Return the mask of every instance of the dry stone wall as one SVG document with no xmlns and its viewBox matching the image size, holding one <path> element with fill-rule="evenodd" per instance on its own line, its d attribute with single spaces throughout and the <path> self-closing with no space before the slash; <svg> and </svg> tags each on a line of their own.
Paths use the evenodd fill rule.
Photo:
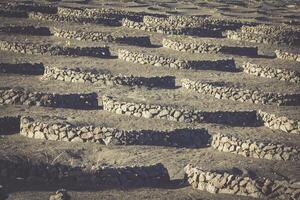
<svg viewBox="0 0 300 200">
<path fill-rule="evenodd" d="M 234 135 L 227 135 L 219 133 L 212 136 L 212 146 L 213 148 L 223 152 L 228 152 L 241 155 L 247 157 L 251 157 L 272 160 L 281 160 L 285 161 L 290 160 L 300 160 L 300 150 L 296 147 L 289 146 L 281 144 L 277 144 L 265 142 L 253 141 L 249 139 L 242 139 Z"/>
<path fill-rule="evenodd" d="M 0 116 L 0 135 L 6 135 L 10 134 L 17 133 L 20 131 L 20 117 L 12 116 Z"/>
<path fill-rule="evenodd" d="M 53 14 L 58 12 L 56 11 L 58 11 L 56 6 L 48 4 L 43 4 L 32 2 L 10 2 L 0 5 L 0 8 L 8 10 L 14 10 L 28 12 L 37 12 Z"/>
<path fill-rule="evenodd" d="M 70 47 L 53 45 L 48 43 L 44 44 L 38 44 L 22 42 L 14 42 L 10 41 L 0 40 L 0 50 L 5 51 L 11 51 L 17 53 L 35 54 L 46 55 L 55 55 L 76 56 L 84 56 L 99 57 L 106 58 L 111 57 L 111 55 L 108 47 Z"/>
<path fill-rule="evenodd" d="M 224 172 L 205 171 L 198 167 L 194 167 L 192 164 L 188 164 L 184 169 L 188 183 L 192 185 L 193 188 L 215 194 L 218 193 L 230 194 L 246 196 L 257 198 L 280 199 L 286 199 L 297 200 L 297 195 L 299 191 L 299 186 L 297 183 L 285 181 L 273 180 L 263 177 L 252 177 L 248 175 L 242 175 Z"/>
<path fill-rule="evenodd" d="M 295 45 L 300 44 L 300 29 L 298 29 L 288 25 L 260 25 L 256 26 L 244 26 L 238 31 L 228 31 L 227 33 L 227 37 L 231 39 L 243 41 L 256 42 L 254 43 L 276 44 L 276 45 L 280 44 Z"/>
<path fill-rule="evenodd" d="M 300 100 L 298 94 L 291 94 L 269 93 L 265 93 L 260 91 L 243 89 L 235 87 L 230 86 L 226 86 L 226 83 L 218 82 L 209 82 L 195 81 L 187 79 L 182 79 L 181 82 L 183 88 L 195 91 L 201 94 L 209 95 L 214 97 L 218 99 L 224 99 L 236 101 L 253 103 L 258 104 L 270 104 L 275 103 L 278 105 L 295 105 L 299 104 Z"/>
<path fill-rule="evenodd" d="M 275 53 L 277 58 L 287 60 L 293 61 L 297 61 L 300 62 L 300 54 L 296 54 L 287 52 L 280 50 L 276 50 Z"/>
<path fill-rule="evenodd" d="M 300 73 L 296 71 L 283 69 L 278 69 L 271 67 L 263 65 L 261 65 L 249 62 L 245 62 L 242 67 L 244 72 L 257 76 L 262 77 L 271 78 L 275 78 L 282 81 L 287 81 L 295 83 L 299 83 L 300 81 Z"/>
<path fill-rule="evenodd" d="M 156 25 L 165 26 L 169 26 L 174 28 L 181 27 L 196 27 L 200 26 L 204 23 L 205 17 L 201 16 L 174 16 L 162 17 L 144 16 L 143 19 L 143 21 L 146 25 L 151 26 Z"/>
<path fill-rule="evenodd" d="M 244 22 L 237 20 L 219 19 L 210 17 L 194 16 L 172 16 L 161 18 L 163 17 L 148 16 L 144 16 L 143 21 L 146 25 L 151 26 L 168 26 L 173 28 L 184 27 L 206 28 L 211 30 L 216 29 L 222 30 L 231 29 L 236 29 L 241 27 L 244 25 L 253 25 L 256 23 L 250 22 Z"/>
<path fill-rule="evenodd" d="M 170 76 L 158 77 L 160 76 L 152 77 L 138 77 L 130 75 L 131 76 L 126 76 L 122 75 L 114 76 L 110 74 L 106 73 L 102 73 L 90 71 L 84 71 L 79 69 L 61 68 L 46 66 L 42 80 L 59 80 L 68 82 L 89 83 L 104 85 L 117 85 L 140 86 L 152 87 L 165 88 L 175 88 L 175 76 Z"/>
<path fill-rule="evenodd" d="M 73 125 L 67 122 L 45 122 L 33 119 L 34 118 L 22 116 L 21 118 L 20 129 L 20 134 L 29 138 L 49 140 L 77 142 L 94 142 L 107 145 L 151 145 L 162 146 L 185 147 L 206 147 L 210 142 L 210 136 L 206 129 L 175 129 L 174 131 L 166 132 L 147 130 L 117 130 L 119 129 L 100 126 L 79 126 Z"/>
<path fill-rule="evenodd" d="M 36 12 L 30 12 L 28 15 L 29 18 L 32 19 L 46 21 L 58 22 L 65 23 L 63 22 L 82 23 L 101 24 L 105 25 L 114 26 L 120 26 L 121 24 L 122 23 L 118 20 L 113 18 L 89 18 L 70 16 L 63 16 L 55 14 L 47 14 Z"/>
<path fill-rule="evenodd" d="M 50 31 L 48 27 L 30 26 L 24 26 L 11 25 L 7 26 L 1 26 L 0 28 L 0 32 L 5 33 L 11 34 L 9 33 L 18 34 L 34 35 L 49 36 L 51 35 Z"/>
<path fill-rule="evenodd" d="M 102 100 L 103 110 L 104 110 L 118 114 L 122 114 L 130 116 L 148 118 L 161 119 L 180 122 L 193 123 L 213 123 L 226 124 L 234 126 L 254 126 L 258 125 L 256 111 L 209 111 L 193 110 L 181 109 L 176 107 L 168 106 L 146 104 L 140 103 L 124 102 L 118 101 L 108 96 L 103 96 Z"/>
<path fill-rule="evenodd" d="M 0 63 L 0 73 L 10 73 L 17 74 L 34 75 L 42 75 L 44 72 L 44 67 L 42 63 Z"/>
<path fill-rule="evenodd" d="M 274 114 L 269 113 L 264 111 L 259 110 L 258 113 L 260 120 L 261 121 L 263 122 L 265 126 L 275 130 L 281 130 L 285 132 L 290 133 L 300 134 L 300 121 L 292 119 L 290 119 L 284 116 L 278 116 Z"/>
<path fill-rule="evenodd" d="M 78 9 L 63 7 L 58 7 L 58 14 L 62 16 L 68 16 L 83 17 L 94 18 L 101 17 L 114 18 L 120 20 L 121 20 L 126 18 L 132 20 L 141 21 L 143 17 L 144 13 L 128 12 L 128 11 L 112 9 L 110 8 L 88 8 Z"/>
<path fill-rule="evenodd" d="M 199 28 L 191 27 L 179 27 L 165 26 L 167 25 L 161 26 L 157 24 L 155 25 L 147 25 L 143 22 L 130 20 L 128 19 L 123 19 L 122 22 L 122 26 L 134 29 L 142 30 L 151 32 L 155 32 L 164 34 L 177 35 L 193 35 L 203 37 L 222 37 L 222 31 L 218 29 Z"/>
<path fill-rule="evenodd" d="M 231 57 L 231 59 L 205 60 L 185 60 L 157 55 L 142 53 L 131 51 L 124 49 L 119 49 L 118 52 L 118 58 L 129 62 L 144 64 L 148 64 L 152 65 L 156 67 L 165 67 L 177 69 L 188 69 L 209 70 L 232 71 L 236 71 L 237 69 L 234 61 Z"/>
<path fill-rule="evenodd" d="M 162 17 L 148 16 L 144 16 L 143 23 L 139 24 L 135 24 L 131 22 L 131 24 L 127 23 L 126 22 L 126 26 L 133 28 L 145 30 L 158 32 L 167 34 L 186 35 L 192 35 L 206 37 L 222 37 L 222 32 L 225 30 L 230 30 L 239 28 L 243 25 L 254 25 L 254 23 L 248 22 L 242 22 L 238 20 L 232 20 L 218 19 L 209 17 L 197 16 L 174 16 Z"/>
<path fill-rule="evenodd" d="M 164 38 L 162 42 L 163 46 L 164 47 L 178 51 L 184 52 L 197 53 L 218 53 L 231 54 L 235 54 L 247 56 L 257 56 L 258 52 L 258 48 L 257 47 L 237 46 L 228 46 L 220 44 L 211 43 L 194 41 L 194 42 L 190 41 L 186 41 L 182 38 L 173 39 L 171 38 Z"/>
<path fill-rule="evenodd" d="M 41 181 L 51 183 L 63 182 L 83 186 L 106 186 L 110 187 L 133 186 L 137 187 L 158 185 L 168 183 L 170 179 L 167 169 L 160 163 L 142 166 L 122 166 L 118 167 L 108 166 L 104 166 L 82 167 L 65 165 L 57 163 L 56 164 L 52 164 L 40 162 L 35 162 L 27 159 L 15 161 L 2 159 L 0 161 L 0 178 L 3 180 L 14 179 L 18 177 L 21 177 L 26 180 L 34 180 L 39 182 Z"/>
<path fill-rule="evenodd" d="M 151 46 L 150 36 L 144 36 L 120 35 L 101 32 L 85 31 L 79 31 L 54 28 L 51 32 L 57 37 L 61 37 L 71 39 L 73 39 L 85 41 L 96 41 L 111 42 L 122 43 L 131 45 L 146 46 Z"/>
<path fill-rule="evenodd" d="M 16 105 L 40 106 L 52 107 L 67 108 L 89 109 L 93 109 L 98 107 L 97 93 L 74 94 L 61 94 L 53 93 L 31 92 L 27 90 L 21 89 L 7 89 L 3 88 L 5 89 L 0 89 L 0 106 L 13 104 Z"/>
</svg>

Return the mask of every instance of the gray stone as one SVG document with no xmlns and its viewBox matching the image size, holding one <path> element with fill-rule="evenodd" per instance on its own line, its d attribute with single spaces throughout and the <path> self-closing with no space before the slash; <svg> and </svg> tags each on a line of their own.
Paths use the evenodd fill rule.
<svg viewBox="0 0 300 200">
<path fill-rule="evenodd" d="M 153 115 L 148 111 L 144 111 L 143 113 L 142 111 L 142 116 L 145 118 L 153 118 Z"/>
<path fill-rule="evenodd" d="M 218 189 L 213 185 L 209 183 L 206 185 L 206 190 L 211 193 L 216 194 L 218 191 Z"/>
<path fill-rule="evenodd" d="M 37 131 L 36 133 L 35 131 L 34 138 L 37 139 L 45 139 L 45 136 L 43 132 L 39 131 Z"/>
<path fill-rule="evenodd" d="M 48 134 L 47 138 L 49 139 L 47 140 L 54 140 L 55 141 L 59 139 L 58 135 L 52 134 Z"/>
<path fill-rule="evenodd" d="M 80 137 L 76 137 L 72 139 L 71 142 L 83 142 L 83 138 L 82 140 Z"/>
</svg>

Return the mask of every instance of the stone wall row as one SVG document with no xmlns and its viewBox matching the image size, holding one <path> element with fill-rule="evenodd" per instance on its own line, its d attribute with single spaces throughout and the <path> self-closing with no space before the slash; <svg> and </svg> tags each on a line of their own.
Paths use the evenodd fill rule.
<svg viewBox="0 0 300 200">
<path fill-rule="evenodd" d="M 95 18 L 100 17 L 115 18 L 119 20 L 126 19 L 137 21 L 142 21 L 143 17 L 147 15 L 148 16 L 166 17 L 166 15 L 162 14 L 155 13 L 135 12 L 128 11 L 115 9 L 111 8 L 82 8 L 84 9 L 79 8 L 73 9 L 75 8 L 59 7 L 58 8 L 58 14 L 64 16 L 71 16 L 84 17 Z"/>
<path fill-rule="evenodd" d="M 176 35 L 190 35 L 204 37 L 222 37 L 222 31 L 217 29 L 209 29 L 205 27 L 199 27 L 201 28 L 195 27 L 177 27 L 173 28 L 169 26 L 149 25 L 147 25 L 143 22 L 130 20 L 128 19 L 123 19 L 122 22 L 122 26 L 134 29 L 152 32 L 155 32 L 163 34 Z"/>
<path fill-rule="evenodd" d="M 183 109 L 171 106 L 155 105 L 141 103 L 125 102 L 118 101 L 109 96 L 103 96 L 102 100 L 103 110 L 109 111 L 117 114 L 121 114 L 138 117 L 162 119 L 173 121 L 191 123 L 210 123 L 225 124 L 233 126 L 259 126 L 263 125 L 274 130 L 280 130 L 289 133 L 300 134 L 300 121 L 281 116 L 278 116 L 261 110 L 255 111 L 209 111 L 191 110 Z M 95 93 L 85 94 L 50 94 L 39 92 L 32 92 L 21 89 L 0 89 L 0 105 L 8 105 L 10 104 L 36 106 L 44 106 L 68 108 L 90 109 L 94 109 L 99 107 L 97 95 Z"/>
<path fill-rule="evenodd" d="M 300 54 L 291 53 L 284 51 L 280 50 L 276 50 L 275 53 L 277 58 L 285 60 L 296 61 L 300 62 Z"/>
<path fill-rule="evenodd" d="M 54 27 L 54 28 L 35 26 L 28 26 L 10 25 L 0 27 L 0 32 L 6 33 L 21 34 L 29 35 L 48 36 L 52 35 L 63 38 L 80 40 L 85 41 L 96 41 L 111 42 L 147 47 L 152 45 L 151 43 L 150 36 L 146 35 L 133 35 L 114 33 L 109 33 L 93 31 L 83 31 L 63 29 L 58 28 Z"/>
<path fill-rule="evenodd" d="M 298 105 L 300 101 L 300 94 L 289 94 L 271 93 L 267 93 L 255 90 L 250 90 L 229 86 L 222 82 L 209 82 L 195 81 L 187 79 L 182 79 L 181 82 L 183 88 L 198 92 L 198 93 L 212 96 L 218 99 L 224 99 L 236 101 L 253 103 L 258 104 L 272 104 L 276 103 L 278 105 Z"/>
<path fill-rule="evenodd" d="M 85 70 L 66 68 L 58 68 L 54 67 L 46 66 L 44 72 L 44 74 L 41 79 L 44 80 L 59 80 L 67 82 L 90 83 L 104 85 L 116 85 L 139 86 L 153 87 L 162 88 L 175 88 L 175 76 L 167 76 L 159 77 L 161 76 L 151 77 L 137 77 L 132 75 L 128 76 L 120 75 L 116 76 L 106 73 L 95 72 L 91 71 Z"/>
<path fill-rule="evenodd" d="M 79 126 L 73 125 L 67 122 L 47 122 L 36 120 L 34 118 L 22 116 L 20 122 L 20 134 L 29 138 L 49 140 L 59 141 L 82 142 L 94 142 L 107 145 L 152 145 L 161 146 L 184 147 L 189 147 L 196 148 L 205 147 L 210 144 L 210 136 L 206 129 L 176 129 L 172 131 L 166 132 L 150 130 L 119 130 L 114 128 L 99 126 Z"/>
<path fill-rule="evenodd" d="M 281 199 L 287 199 L 296 200 L 299 192 L 299 183 L 295 182 L 289 182 L 285 181 L 273 180 L 263 177 L 253 177 L 248 175 L 232 174 L 234 173 L 211 171 L 206 171 L 198 167 L 194 167 L 192 164 L 188 164 L 184 169 L 188 183 L 191 184 L 193 188 L 209 192 L 214 194 L 219 193 L 237 195 L 252 197 L 256 198 Z"/>
<path fill-rule="evenodd" d="M 150 186 L 168 183 L 170 179 L 167 169 L 160 163 L 150 165 L 138 166 L 139 165 L 131 166 L 122 166 L 118 167 L 110 166 L 103 166 L 83 167 L 71 166 L 58 163 L 54 164 L 33 161 L 26 159 L 18 159 L 18 161 L 14 161 L 6 159 L 0 159 L 0 179 L 5 180 L 14 179 L 20 177 L 26 180 L 51 183 L 55 183 L 59 182 L 64 183 L 71 183 L 75 185 L 82 185 L 97 187 L 102 186 L 116 188 L 123 186 L 133 186 L 137 187 L 146 186 Z"/>
<path fill-rule="evenodd" d="M 275 78 L 282 81 L 287 81 L 295 83 L 300 83 L 300 73 L 296 71 L 284 69 L 278 69 L 271 67 L 263 65 L 261 65 L 249 62 L 245 62 L 242 67 L 244 72 L 248 73 L 249 74 L 261 77 L 271 78 Z"/>
<path fill-rule="evenodd" d="M 80 40 L 85 41 L 96 41 L 111 42 L 122 43 L 131 45 L 146 46 L 151 46 L 150 36 L 142 35 L 118 35 L 113 33 L 109 33 L 90 31 L 79 31 L 63 29 L 54 28 L 51 32 L 57 37 Z"/>
<path fill-rule="evenodd" d="M 141 21 L 143 17 L 143 13 L 131 12 L 126 11 L 122 10 L 118 10 L 109 8 L 72 8 L 62 7 L 58 7 L 58 14 L 62 16 L 82 17 L 91 18 L 96 18 L 103 17 L 110 18 L 114 18 L 118 20 L 123 20 L 121 19 L 127 18 L 131 20 L 134 20 Z"/>
<path fill-rule="evenodd" d="M 284 144 L 277 144 L 265 142 L 253 141 L 249 139 L 242 139 L 236 136 L 230 135 L 226 135 L 218 133 L 218 134 L 213 135 L 212 144 L 213 148 L 223 152 L 228 152 L 241 155 L 247 157 L 251 157 L 272 160 L 300 160 L 300 151 L 297 147 L 282 145 Z"/>
<path fill-rule="evenodd" d="M 55 55 L 76 56 L 86 56 L 97 57 L 106 58 L 111 57 L 111 55 L 108 47 L 74 47 L 58 46 L 50 44 L 40 44 L 21 42 L 14 42 L 10 41 L 0 40 L 0 50 L 7 51 L 15 52 L 16 53 L 37 54 L 44 55 Z"/>
<path fill-rule="evenodd" d="M 202 42 L 196 41 L 192 42 L 186 41 L 182 38 L 173 39 L 171 38 L 164 38 L 162 42 L 163 46 L 164 47 L 178 51 L 184 52 L 195 53 L 218 53 L 231 54 L 235 54 L 245 56 L 257 56 L 258 54 L 258 48 L 256 47 L 240 46 L 228 46 L 220 44 L 210 43 L 204 41 Z"/>
<path fill-rule="evenodd" d="M 4 3 L 0 5 L 1 10 L 2 9 L 9 10 L 21 11 L 26 12 L 36 12 L 47 13 L 52 14 L 57 13 L 58 10 L 56 6 L 55 5 L 47 4 L 42 4 L 34 2 L 7 2 L 9 3 Z"/>
<path fill-rule="evenodd" d="M 285 132 L 290 133 L 300 134 L 300 121 L 292 119 L 290 119 L 284 116 L 278 116 L 274 114 L 269 113 L 261 110 L 259 110 L 258 113 L 259 120 L 263 122 L 265 126 L 275 130 L 280 130 Z"/>
<path fill-rule="evenodd" d="M 227 30 L 234 30 L 241 27 L 243 25 L 253 25 L 256 23 L 250 22 L 244 22 L 237 20 L 218 19 L 210 17 L 202 16 L 174 16 L 162 17 L 148 16 L 144 16 L 143 23 L 139 24 L 133 24 L 135 23 L 128 24 L 127 22 L 127 27 L 129 24 L 132 28 L 141 29 L 145 29 L 149 31 L 153 31 L 167 34 L 184 35 L 190 35 L 206 37 L 223 37 L 222 31 Z"/>
<path fill-rule="evenodd" d="M 44 72 L 44 67 L 42 63 L 0 63 L 0 73 L 11 73 L 18 74 L 35 75 L 42 75 Z"/>
<path fill-rule="evenodd" d="M 40 92 L 32 92 L 27 90 L 21 89 L 8 89 L 2 88 L 4 89 L 0 89 L 0 106 L 5 105 L 17 105 L 40 106 L 50 107 L 67 108 L 90 109 L 98 108 L 98 104 L 97 93 L 69 94 L 46 93 Z"/>
<path fill-rule="evenodd" d="M 168 26 L 171 28 L 175 29 L 179 27 L 196 27 L 203 26 L 205 19 L 207 19 L 207 17 L 205 16 L 176 16 L 158 17 L 148 16 L 144 16 L 143 21 L 146 25 L 151 26 Z"/>
<path fill-rule="evenodd" d="M 228 30 L 235 29 L 242 27 L 244 25 L 255 25 L 255 23 L 251 22 L 243 22 L 239 20 L 225 19 L 219 19 L 210 17 L 202 16 L 174 16 L 162 17 L 148 16 L 144 16 L 143 21 L 147 26 L 153 26 L 170 27 L 174 29 L 181 27 L 198 28 L 205 28 L 209 30 L 220 30 L 222 31 L 228 29 Z"/>
<path fill-rule="evenodd" d="M 128 50 L 124 49 L 119 49 L 118 52 L 118 58 L 129 62 L 144 64 L 148 64 L 152 65 L 156 67 L 165 67 L 177 69 L 184 69 L 205 70 L 209 70 L 232 71 L 236 71 L 237 69 L 235 65 L 235 61 L 231 58 L 231 59 L 206 60 L 184 60 L 170 57 L 166 57 L 158 55 L 142 53 Z"/>
<path fill-rule="evenodd" d="M 27 15 L 30 19 L 46 21 L 57 22 L 63 23 L 65 22 L 78 23 L 82 23 L 101 24 L 111 26 L 120 26 L 121 24 L 122 23 L 118 20 L 114 18 L 103 18 L 105 17 L 99 18 L 87 18 L 83 17 L 67 16 L 63 16 L 55 14 L 48 14 L 36 12 L 31 12 Z"/>
<path fill-rule="evenodd" d="M 263 125 L 269 128 L 276 130 L 280 130 L 289 133 L 300 134 L 300 121 L 292 119 L 282 116 L 277 116 L 271 113 L 259 110 L 257 111 L 208 111 L 192 110 L 182 109 L 175 107 L 171 106 L 155 105 L 140 103 L 126 102 L 118 101 L 111 97 L 103 96 L 102 101 L 103 109 L 117 114 L 121 114 L 138 117 L 149 118 L 163 119 L 173 121 L 183 122 L 190 123 L 210 123 L 227 124 L 233 126 L 259 126 Z"/>
<path fill-rule="evenodd" d="M 276 45 L 280 44 L 295 45 L 299 44 L 300 40 L 300 30 L 288 25 L 259 25 L 257 26 L 253 26 L 251 27 L 247 26 L 243 26 L 240 30 L 236 31 L 229 31 L 226 33 L 228 38 L 236 40 L 253 42 L 255 43 L 276 44 Z"/>
<path fill-rule="evenodd" d="M 35 119 L 27 116 L 17 117 L 5 116 L 0 118 L 0 134 L 8 134 L 20 132 L 21 135 L 31 138 L 36 139 L 73 142 L 93 142 L 108 145 L 146 145 L 199 148 L 204 147 L 211 146 L 215 149 L 224 152 L 228 152 L 245 156 L 246 157 L 250 157 L 273 160 L 281 160 L 285 161 L 290 160 L 299 160 L 300 156 L 298 147 L 289 146 L 282 144 L 276 144 L 268 142 L 253 141 L 249 139 L 242 139 L 234 135 L 223 134 L 219 133 L 211 136 L 206 129 L 177 129 L 166 132 L 151 130 L 121 130 L 114 128 L 99 126 L 77 126 L 69 123 L 63 120 L 55 121 L 56 118 L 47 117 L 47 121 Z"/>
<path fill-rule="evenodd" d="M 118 114 L 122 114 L 130 116 L 141 117 L 146 118 L 163 119 L 173 121 L 189 123 L 213 123 L 226 124 L 234 126 L 253 126 L 258 125 L 256 111 L 211 111 L 191 110 L 183 109 L 171 106 L 154 105 L 150 104 L 139 103 L 127 102 L 118 101 L 111 97 L 107 96 L 103 96 L 102 100 L 103 110 L 104 110 Z"/>
<path fill-rule="evenodd" d="M 78 8 L 52 5 L 50 4 L 41 4 L 33 2 L 13 2 L 11 3 L 1 4 L 0 9 L 4 10 L 24 12 L 24 13 L 29 12 L 37 12 L 49 14 L 57 14 L 61 16 L 69 17 L 86 18 L 113 18 L 119 20 L 126 18 L 133 20 L 141 21 L 145 15 L 161 17 L 165 17 L 167 15 L 141 12 L 132 12 L 128 11 L 109 8 Z"/>
</svg>

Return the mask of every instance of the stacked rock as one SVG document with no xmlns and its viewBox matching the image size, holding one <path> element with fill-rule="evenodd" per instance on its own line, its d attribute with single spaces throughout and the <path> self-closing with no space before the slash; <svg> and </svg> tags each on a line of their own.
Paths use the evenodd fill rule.
<svg viewBox="0 0 300 200">
<path fill-rule="evenodd" d="M 234 125 L 240 125 L 244 126 L 248 125 L 252 126 L 258 123 L 256 115 L 256 111 L 209 111 L 193 110 L 181 109 L 176 107 L 168 106 L 155 105 L 139 103 L 124 102 L 120 102 L 112 98 L 113 97 L 103 96 L 102 101 L 104 111 L 105 110 L 119 114 L 131 115 L 137 117 L 164 119 L 172 121 L 184 122 L 189 123 L 193 122 L 200 123 L 214 123 Z"/>
<path fill-rule="evenodd" d="M 69 16 L 95 18 L 103 17 L 110 18 L 114 18 L 118 20 L 121 20 L 127 18 L 127 19 L 139 21 L 142 20 L 144 13 L 131 12 L 109 8 L 86 8 L 80 9 L 76 8 L 58 7 L 58 14 L 62 16 Z"/>
<path fill-rule="evenodd" d="M 217 43 L 213 41 L 202 41 L 198 39 L 194 38 L 190 38 L 187 40 L 183 38 L 179 37 L 172 37 L 167 38 L 164 38 L 162 43 L 164 47 L 183 52 L 198 53 L 221 53 L 234 54 L 250 56 L 256 56 L 258 53 L 258 48 L 256 47 L 242 46 L 234 46 L 224 45 L 219 42 Z"/>
<path fill-rule="evenodd" d="M 56 6 L 40 4 L 31 2 L 31 3 L 25 2 L 27 3 L 19 2 L 8 2 L 10 3 L 2 4 L 0 6 L 0 16 L 5 17 L 10 17 L 25 18 L 29 17 L 30 13 L 29 15 L 28 12 L 37 12 L 44 13 L 53 14 L 57 13 L 57 8 Z"/>
<path fill-rule="evenodd" d="M 89 109 L 98 107 L 97 95 L 95 93 L 77 94 L 58 94 L 54 93 L 50 94 L 39 92 L 31 92 L 27 90 L 21 89 L 0 89 L 0 105 L 6 105 L 13 104 L 20 105 L 39 106 L 54 107 L 77 108 L 82 108 Z"/>
<path fill-rule="evenodd" d="M 144 23 L 149 26 L 153 25 L 160 26 L 168 26 L 174 28 L 182 27 L 205 28 L 209 30 L 213 30 L 236 29 L 241 27 L 244 25 L 252 25 L 255 23 L 248 22 L 244 22 L 237 20 L 217 19 L 217 18 L 198 16 L 171 16 L 163 18 L 159 17 L 150 16 L 146 16 L 142 19 Z"/>
<path fill-rule="evenodd" d="M 14 42 L 1 40 L 0 43 L 0 50 L 6 51 L 10 51 L 18 53 L 34 54 L 47 55 L 55 55 L 76 56 L 87 56 L 100 57 L 104 58 L 111 57 L 111 55 L 108 47 L 72 47 L 58 46 L 50 44 L 36 44 L 32 43 Z"/>
<path fill-rule="evenodd" d="M 166 132 L 150 130 L 130 130 L 130 131 L 100 126 L 95 127 L 93 126 L 78 126 L 72 125 L 66 122 L 45 122 L 36 120 L 30 117 L 22 116 L 20 124 L 20 134 L 29 138 L 49 140 L 79 142 L 94 142 L 109 145 L 152 145 L 163 146 L 186 147 L 203 147 L 208 145 L 210 137 L 206 129 L 185 129 Z"/>
<path fill-rule="evenodd" d="M 236 136 L 232 135 L 226 135 L 220 133 L 213 135 L 212 143 L 212 147 L 220 151 L 232 153 L 242 155 L 248 157 L 261 158 L 271 160 L 281 160 L 285 161 L 290 160 L 300 160 L 300 150 L 296 147 L 288 146 L 280 144 L 276 144 L 264 142 L 260 142 L 252 141 L 249 139 L 241 139 Z"/>
<path fill-rule="evenodd" d="M 169 58 L 161 56 L 148 54 L 135 52 L 123 49 L 119 49 L 118 52 L 118 58 L 123 60 L 135 63 L 146 64 L 150 64 L 159 67 L 163 66 L 178 69 L 190 69 L 191 67 L 191 63 L 187 61 L 174 58 Z"/>
<path fill-rule="evenodd" d="M 285 132 L 290 133 L 300 134 L 300 121 L 287 118 L 288 117 L 280 116 L 276 116 L 275 114 L 271 114 L 260 110 L 258 111 L 258 115 L 260 119 L 264 124 L 265 126 L 275 130 L 281 130 Z"/>
<path fill-rule="evenodd" d="M 46 66 L 44 72 L 44 74 L 41 79 L 44 80 L 59 80 L 68 82 L 89 83 L 105 85 L 116 85 L 139 86 L 153 87 L 168 88 L 175 88 L 175 77 L 171 76 L 157 77 L 159 76 L 153 77 L 137 77 L 132 75 L 128 76 L 120 75 L 116 76 L 106 73 L 102 73 L 90 71 L 84 71 L 79 69 L 61 68 Z"/>
<path fill-rule="evenodd" d="M 140 29 L 149 31 L 153 31 L 166 34 L 187 35 L 194 35 L 206 37 L 222 37 L 222 31 L 240 28 L 243 25 L 254 25 L 254 23 L 248 22 L 242 22 L 238 20 L 232 20 L 218 19 L 209 17 L 197 16 L 173 16 L 165 17 L 145 16 L 143 19 L 143 23 L 139 23 L 137 24 L 132 21 L 123 23 L 123 25 L 132 28 Z"/>
<path fill-rule="evenodd" d="M 143 19 L 143 21 L 146 25 L 151 26 L 159 25 L 160 26 L 168 26 L 173 28 L 182 27 L 196 27 L 202 25 L 205 18 L 206 17 L 198 16 L 176 16 L 160 17 L 148 16 L 144 16 Z"/>
<path fill-rule="evenodd" d="M 122 22 L 122 26 L 134 29 L 142 30 L 151 32 L 155 32 L 165 34 L 171 34 L 178 35 L 187 34 L 190 32 L 185 28 L 173 28 L 165 26 L 149 26 L 144 24 L 143 22 L 135 21 L 127 19 L 123 19 Z"/>
<path fill-rule="evenodd" d="M 268 104 L 275 103 L 279 105 L 292 105 L 297 104 L 299 99 L 299 95 L 295 94 L 290 94 L 270 93 L 266 93 L 256 90 L 249 90 L 233 87 L 228 87 L 225 83 L 213 82 L 209 82 L 195 81 L 187 79 L 182 79 L 181 82 L 183 88 L 189 89 L 197 92 L 203 94 L 212 96 L 218 99 L 226 99 L 236 101 L 253 103 L 258 104 Z"/>
<path fill-rule="evenodd" d="M 150 37 L 148 36 L 137 36 L 125 35 L 121 35 L 117 33 L 107 33 L 103 32 L 87 31 L 80 31 L 63 29 L 55 28 L 51 31 L 55 37 L 62 37 L 64 38 L 80 40 L 85 41 L 95 41 L 112 42 L 129 44 L 133 45 L 146 46 L 150 46 L 151 44 Z"/>
<path fill-rule="evenodd" d="M 298 83 L 300 82 L 300 73 L 296 71 L 283 69 L 278 69 L 271 67 L 263 65 L 261 65 L 249 62 L 245 62 L 242 67 L 244 72 L 257 76 L 269 78 L 275 78 L 283 81 L 287 81 L 291 82 Z"/>
<path fill-rule="evenodd" d="M 287 60 L 293 61 L 297 61 L 300 62 L 300 54 L 296 54 L 287 52 L 280 50 L 276 50 L 275 53 L 277 58 Z"/>
<path fill-rule="evenodd" d="M 287 25 L 282 24 L 284 25 L 266 25 L 248 26 L 244 26 L 238 31 L 229 31 L 227 32 L 227 36 L 228 38 L 236 40 L 253 42 L 257 43 L 274 44 L 278 45 L 279 44 L 295 45 L 299 44 L 300 40 L 300 29 Z"/>
<path fill-rule="evenodd" d="M 12 179 L 17 177 L 21 177 L 25 179 L 32 179 L 56 183 L 62 181 L 70 181 L 74 184 L 79 184 L 82 188 L 82 185 L 95 186 L 112 186 L 116 187 L 127 186 L 151 186 L 169 183 L 170 179 L 167 169 L 160 163 L 151 165 L 118 167 L 106 166 L 101 166 L 83 167 L 63 165 L 58 163 L 56 164 L 40 163 L 34 163 L 29 160 L 19 160 L 16 162 L 9 160 L 0 159 L 0 176 L 2 180 L 7 179 Z"/>
<path fill-rule="evenodd" d="M 200 44 L 196 43 L 190 43 L 180 40 L 182 41 L 177 40 L 173 40 L 169 38 L 164 38 L 162 42 L 163 46 L 171 49 L 184 52 L 197 53 L 216 53 L 220 52 L 221 48 L 221 45 L 211 44 L 204 42 Z"/>
<path fill-rule="evenodd" d="M 118 58 L 129 62 L 144 64 L 148 64 L 152 65 L 156 67 L 165 67 L 177 69 L 181 69 L 208 70 L 208 69 L 213 70 L 230 71 L 234 71 L 237 70 L 235 66 L 235 63 L 233 59 L 227 59 L 205 60 L 186 60 L 163 56 L 143 53 L 132 51 L 127 50 L 123 49 L 119 49 L 118 52 Z"/>
<path fill-rule="evenodd" d="M 63 22 L 82 23 L 101 24 L 105 25 L 114 26 L 120 26 L 121 24 L 119 20 L 112 18 L 104 18 L 106 17 L 98 18 L 89 18 L 81 17 L 69 16 L 65 16 L 54 14 L 48 14 L 36 12 L 31 12 L 27 15 L 30 19 L 46 21 L 59 22 Z"/>
<path fill-rule="evenodd" d="M 230 174 L 226 172 L 222 173 L 207 171 L 203 170 L 199 167 L 195 167 L 191 164 L 188 164 L 184 169 L 187 179 L 187 181 L 191 184 L 193 188 L 212 193 L 216 194 L 217 193 L 232 194 L 252 197 L 257 198 L 268 198 L 289 199 L 296 200 L 299 186 L 294 187 L 296 184 L 285 181 L 273 180 L 264 177 L 252 178 L 251 176 Z"/>
<path fill-rule="evenodd" d="M 201 117 L 200 116 L 200 112 L 198 111 L 191 111 L 182 109 L 178 109 L 170 107 L 157 105 L 150 105 L 135 103 L 119 102 L 114 99 L 111 97 L 107 96 L 103 96 L 102 101 L 103 105 L 103 109 L 118 114 L 132 115 L 136 117 L 167 119 L 172 121 L 187 122 L 191 122 L 200 121 Z"/>
<path fill-rule="evenodd" d="M 53 5 L 49 4 L 42 4 L 34 2 L 9 2 L 5 4 L 2 4 L 0 7 L 4 9 L 10 10 L 14 10 L 28 12 L 36 12 L 47 13 L 52 14 L 57 13 L 57 7 Z"/>
</svg>

